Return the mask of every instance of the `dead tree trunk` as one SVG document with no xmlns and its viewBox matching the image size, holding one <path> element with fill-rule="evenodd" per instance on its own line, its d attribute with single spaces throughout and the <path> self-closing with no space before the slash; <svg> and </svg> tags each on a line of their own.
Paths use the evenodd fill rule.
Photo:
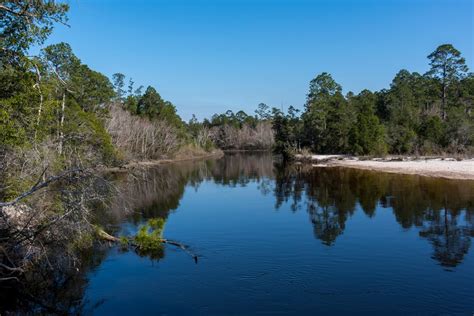
<svg viewBox="0 0 474 316">
<path fill-rule="evenodd" d="M 59 144 L 58 149 L 59 155 L 62 155 L 63 149 L 64 133 L 63 128 L 64 124 L 65 112 L 66 92 L 64 91 L 62 96 L 61 111 L 60 125 L 59 136 Z"/>
<path fill-rule="evenodd" d="M 37 117 L 36 126 L 34 134 L 34 145 L 36 149 L 37 139 L 37 132 L 40 125 L 41 115 L 42 115 L 43 101 L 44 100 L 42 91 L 41 86 L 41 74 L 37 65 L 35 63 L 34 65 L 37 77 L 37 82 L 35 85 L 40 95 L 40 100 Z"/>
</svg>

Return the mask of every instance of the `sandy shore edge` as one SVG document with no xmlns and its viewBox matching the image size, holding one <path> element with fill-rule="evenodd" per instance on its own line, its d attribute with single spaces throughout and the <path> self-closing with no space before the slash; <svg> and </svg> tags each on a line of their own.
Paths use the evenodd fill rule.
<svg viewBox="0 0 474 316">
<path fill-rule="evenodd" d="M 452 158 L 412 157 L 397 157 L 375 158 L 364 160 L 354 157 L 350 157 L 339 155 L 312 155 L 309 157 L 296 157 L 296 160 L 308 162 L 312 163 L 314 167 L 343 167 L 360 169 L 392 173 L 416 175 L 441 178 L 463 180 L 474 180 L 474 159 L 467 159 L 459 160 Z"/>
</svg>

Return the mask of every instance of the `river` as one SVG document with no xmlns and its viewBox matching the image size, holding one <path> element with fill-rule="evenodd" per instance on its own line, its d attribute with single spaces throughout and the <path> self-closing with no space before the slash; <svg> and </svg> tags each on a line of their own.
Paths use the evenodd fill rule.
<svg viewBox="0 0 474 316">
<path fill-rule="evenodd" d="M 282 166 L 275 163 L 270 154 L 227 154 L 223 159 L 165 165 L 119 177 L 116 181 L 121 193 L 99 217 L 106 229 L 116 235 L 131 236 L 150 218 L 165 218 L 164 236 L 187 245 L 190 252 L 199 255 L 196 263 L 187 251 L 167 244 L 158 253 L 146 254 L 109 246 L 89 257 L 80 278 L 75 278 L 72 286 L 59 290 L 55 299 L 63 309 L 93 315 L 229 315 L 400 314 L 471 314 L 474 310 L 474 254 L 471 248 L 474 231 L 474 182 L 391 174 L 341 168 L 314 168 L 304 165 Z"/>
</svg>

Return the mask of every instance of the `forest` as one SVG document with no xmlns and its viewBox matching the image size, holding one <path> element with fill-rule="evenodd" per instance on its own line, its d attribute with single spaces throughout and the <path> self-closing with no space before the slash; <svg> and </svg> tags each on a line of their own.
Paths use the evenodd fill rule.
<svg viewBox="0 0 474 316">
<path fill-rule="evenodd" d="M 311 81 L 303 111 L 292 105 L 286 111 L 260 103 L 254 113 L 226 111 L 199 122 L 195 116 L 188 122 L 184 122 L 171 102 L 163 99 L 154 87 L 135 87 L 133 80 L 118 72 L 110 78 L 84 63 L 67 42 L 42 46 L 56 25 L 68 25 L 68 5 L 60 1 L 2 1 L 0 10 L 0 202 L 0 280 L 16 279 L 50 252 L 43 245 L 49 245 L 66 250 L 68 260 L 75 260 L 74 251 L 90 246 L 97 230 L 91 210 L 107 203 L 106 193 L 113 189 L 99 171 L 136 161 L 205 156 L 217 150 L 270 150 L 287 157 L 304 150 L 316 153 L 331 153 L 361 155 L 412 154 L 418 155 L 449 154 L 473 155 L 474 149 L 474 75 L 470 73 L 462 54 L 450 44 L 441 45 L 428 55 L 429 70 L 424 74 L 402 70 L 397 73 L 389 88 L 373 92 L 366 89 L 357 94 L 349 92 L 344 95 L 342 88 L 329 73 L 323 72 Z M 50 265 L 61 267 L 66 259 L 62 257 Z M 42 47 L 39 53 L 31 57 L 31 47 Z M 43 194 L 35 193 L 47 187 Z M 66 236 L 78 236 L 72 240 Z"/>
<path fill-rule="evenodd" d="M 273 149 L 275 153 L 290 158 L 296 153 L 309 152 L 320 154 L 344 154 L 360 156 L 407 155 L 460 155 L 471 156 L 474 152 L 474 119 L 472 114 L 474 101 L 474 74 L 470 72 L 462 53 L 450 44 L 442 44 L 427 56 L 429 69 L 423 74 L 402 69 L 395 76 L 388 88 L 377 91 L 364 90 L 358 93 L 349 92 L 344 95 L 342 87 L 329 73 L 323 72 L 310 81 L 305 105 L 302 110 L 295 106 L 289 105 L 286 110 L 260 103 L 254 115 L 249 115 L 241 110 L 235 113 L 230 110 L 199 122 L 194 116 L 187 125 L 194 139 L 204 139 L 218 148 L 230 150 L 266 150 Z"/>
<path fill-rule="evenodd" d="M 425 74 L 401 70 L 396 74 L 389 88 L 377 91 L 364 90 L 357 94 L 350 92 L 343 96 L 341 85 L 337 83 L 329 73 L 323 72 L 310 81 L 304 112 L 300 113 L 291 106 L 286 113 L 273 108 L 273 126 L 275 133 L 275 150 L 288 156 L 297 151 L 306 148 L 315 153 L 329 153 L 363 155 L 405 154 L 414 155 L 438 155 L 442 153 L 472 155 L 474 148 L 474 119 L 472 114 L 474 97 L 474 74 L 469 72 L 466 62 L 459 51 L 450 44 L 442 44 L 427 56 L 430 68 Z"/>
</svg>

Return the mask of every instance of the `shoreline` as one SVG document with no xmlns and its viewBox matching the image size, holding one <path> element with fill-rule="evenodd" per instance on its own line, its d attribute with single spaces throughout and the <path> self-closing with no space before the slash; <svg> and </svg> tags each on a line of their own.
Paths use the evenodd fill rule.
<svg viewBox="0 0 474 316">
<path fill-rule="evenodd" d="M 270 149 L 223 149 L 222 151 L 225 153 L 257 153 L 266 152 L 270 153 L 273 151 Z"/>
<path fill-rule="evenodd" d="M 428 177 L 449 179 L 458 180 L 474 180 L 474 158 L 459 160 L 453 158 L 425 157 L 412 158 L 408 157 L 398 157 L 376 158 L 364 160 L 354 157 L 339 155 L 313 155 L 309 156 L 304 156 L 296 157 L 296 160 L 302 163 L 312 163 L 313 167 L 339 167 L 350 168 L 374 171 L 392 173 L 424 176 Z"/>
<path fill-rule="evenodd" d="M 221 158 L 225 153 L 221 150 L 215 150 L 205 155 L 201 155 L 193 156 L 185 158 L 177 158 L 163 159 L 153 160 L 135 161 L 131 161 L 123 165 L 116 167 L 109 167 L 102 169 L 103 172 L 110 173 L 128 172 L 129 171 L 136 168 L 142 167 L 146 168 L 160 165 L 190 161 L 206 159 L 217 158 Z"/>
</svg>

